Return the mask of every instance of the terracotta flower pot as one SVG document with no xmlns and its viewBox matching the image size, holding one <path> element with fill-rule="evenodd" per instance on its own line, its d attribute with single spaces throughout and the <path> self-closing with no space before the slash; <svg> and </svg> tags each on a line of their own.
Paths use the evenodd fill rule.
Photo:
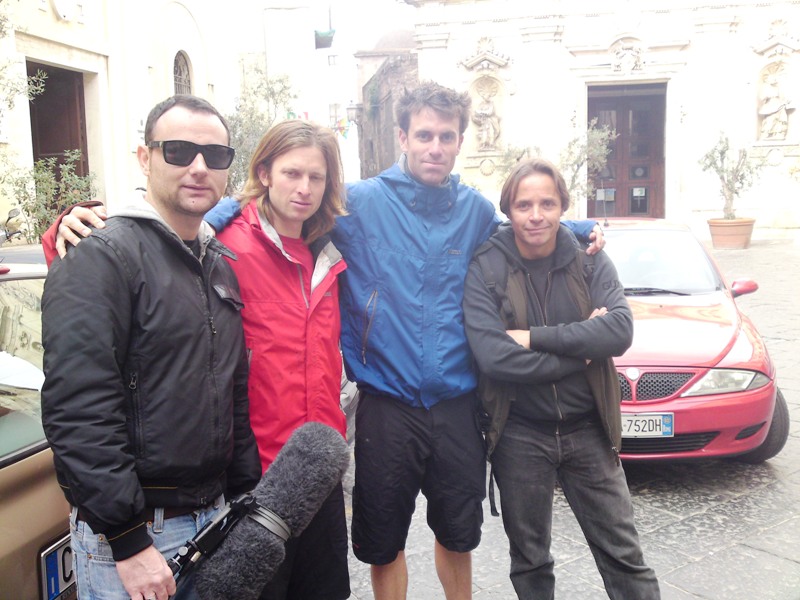
<svg viewBox="0 0 800 600">
<path fill-rule="evenodd" d="M 708 223 L 713 247 L 719 249 L 745 249 L 749 247 L 755 220 L 754 218 L 736 218 L 734 219 L 708 219 Z"/>
</svg>

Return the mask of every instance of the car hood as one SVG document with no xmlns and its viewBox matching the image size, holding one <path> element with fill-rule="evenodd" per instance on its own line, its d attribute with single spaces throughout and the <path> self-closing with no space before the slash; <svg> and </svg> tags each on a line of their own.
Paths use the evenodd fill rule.
<svg viewBox="0 0 800 600">
<path fill-rule="evenodd" d="M 623 356 L 615 359 L 617 366 L 674 366 L 679 367 L 752 366 L 752 362 L 768 360 L 763 344 L 750 321 L 740 314 L 733 300 L 728 293 L 722 291 L 709 294 L 686 296 L 667 296 L 627 297 L 634 316 L 634 333 L 632 346 Z"/>
</svg>

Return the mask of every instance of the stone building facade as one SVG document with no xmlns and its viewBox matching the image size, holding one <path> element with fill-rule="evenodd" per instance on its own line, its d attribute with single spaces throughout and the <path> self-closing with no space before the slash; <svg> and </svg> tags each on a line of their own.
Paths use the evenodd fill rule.
<svg viewBox="0 0 800 600">
<path fill-rule="evenodd" d="M 238 88 L 238 73 L 229 66 L 237 63 L 238 55 L 223 44 L 211 44 L 230 17 L 218 14 L 209 3 L 144 0 L 135 3 L 106 0 L 34 0 L 14 3 L 6 0 L 1 8 L 8 13 L 11 25 L 10 33 L 2 42 L 10 76 L 22 77 L 40 70 L 47 73 L 44 93 L 31 103 L 21 96 L 0 124 L 0 148 L 21 168 L 30 168 L 38 158 L 61 155 L 67 149 L 80 149 L 83 157 L 80 171 L 94 173 L 101 197 L 117 203 L 143 182 L 136 160 L 135 149 L 143 139 L 144 120 L 152 105 L 178 91 L 189 92 L 206 97 L 222 110 L 230 108 L 232 95 L 227 90 Z M 0 212 L 15 202 L 5 189 L 0 200 Z"/>
<path fill-rule="evenodd" d="M 596 182 L 597 190 L 591 198 L 578 199 L 577 216 L 665 217 L 686 222 L 706 236 L 705 219 L 721 216 L 722 204 L 717 177 L 700 169 L 699 160 L 723 133 L 765 164 L 758 181 L 737 203 L 737 215 L 757 217 L 757 228 L 800 228 L 800 116 L 796 110 L 800 98 L 800 1 L 690 3 L 686 0 L 612 1 L 600 4 L 587 0 L 563 0 L 543 4 L 505 0 L 405 0 L 416 8 L 412 54 L 416 56 L 419 79 L 430 79 L 472 94 L 474 114 L 455 169 L 494 200 L 499 196 L 500 180 L 496 175 L 510 148 L 528 148 L 556 161 L 570 139 L 582 136 L 592 118 L 618 132 L 607 169 Z M 373 80 L 364 89 L 379 87 Z"/>
<path fill-rule="evenodd" d="M 702 233 L 706 218 L 720 216 L 722 204 L 715 175 L 702 171 L 697 161 L 723 132 L 766 164 L 757 182 L 737 203 L 737 215 L 756 216 L 758 229 L 800 228 L 800 33 L 800 0 L 754 0 L 691 2 L 687 0 L 555 0 L 546 4 L 516 0 L 404 0 L 414 14 L 411 31 L 385 37 L 379 47 L 354 53 L 344 48 L 340 32 L 328 50 L 315 49 L 314 30 L 331 29 L 329 5 L 343 5 L 344 0 L 269 0 L 255 6 L 250 0 L 229 0 L 224 7 L 200 0 L 24 0 L 1 0 L 0 8 L 11 15 L 12 32 L 0 41 L 0 60 L 20 77 L 41 68 L 49 72 L 46 95 L 29 105 L 23 98 L 0 119 L 0 149 L 22 167 L 69 147 L 82 149 L 86 168 L 96 174 L 100 194 L 112 206 L 142 182 L 135 156 L 147 110 L 158 101 L 182 89 L 207 98 L 225 112 L 231 111 L 246 71 L 242 57 L 263 61 L 270 75 L 285 73 L 291 77 L 298 96 L 291 114 L 328 124 L 341 133 L 347 178 L 372 175 L 395 160 L 399 151 L 392 111 L 397 92 L 411 81 L 431 79 L 471 94 L 475 110 L 456 168 L 465 179 L 496 200 L 509 148 L 530 148 L 555 161 L 571 139 L 582 137 L 590 120 L 614 127 L 618 134 L 610 164 L 593 196 L 576 202 L 577 216 L 655 216 L 686 221 Z M 357 122 L 343 118 L 350 103 L 362 105 Z M 5 190 L 0 195 L 0 215 L 15 202 Z M 348 168 L 348 152 L 361 155 L 361 168 Z"/>
<path fill-rule="evenodd" d="M 0 41 L 0 65 L 8 67 L 0 72 L 18 81 L 38 70 L 46 71 L 45 92 L 30 103 L 20 94 L 12 109 L 4 109 L 0 121 L 0 151 L 9 159 L 5 164 L 28 170 L 38 158 L 61 155 L 68 149 L 82 150 L 81 174 L 94 173 L 99 195 L 111 208 L 126 200 L 131 190 L 144 184 L 136 158 L 136 148 L 143 140 L 145 117 L 155 103 L 177 92 L 191 93 L 210 100 L 223 114 L 230 114 L 240 93 L 240 82 L 252 74 L 250 67 L 256 60 L 270 77 L 288 75 L 296 98 L 286 116 L 299 116 L 331 126 L 339 134 L 343 155 L 353 157 L 344 164 L 350 178 L 358 178 L 357 136 L 348 136 L 345 109 L 353 97 L 354 76 L 348 80 L 344 75 L 356 69 L 352 52 L 345 54 L 332 33 L 332 48 L 317 48 L 315 34 L 330 27 L 330 11 L 314 0 L 268 0 L 257 4 L 247 0 L 229 0 L 223 5 L 197 0 L 0 0 L 0 10 L 9 17 L 9 31 Z M 0 215 L 4 215 L 15 202 L 12 190 L 0 184 Z"/>
</svg>

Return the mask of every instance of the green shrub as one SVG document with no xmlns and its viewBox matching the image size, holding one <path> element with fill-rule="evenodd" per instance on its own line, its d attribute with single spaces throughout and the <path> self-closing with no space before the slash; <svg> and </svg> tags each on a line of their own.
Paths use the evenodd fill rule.
<svg viewBox="0 0 800 600">
<path fill-rule="evenodd" d="M 81 156 L 80 150 L 69 150 L 64 153 L 64 159 L 60 162 L 56 156 L 38 160 L 30 172 L 17 177 L 14 182 L 15 197 L 26 221 L 25 235 L 28 242 L 36 243 L 65 208 L 76 203 L 95 199 L 97 192 L 94 182 L 95 174 L 79 175 L 76 171 L 76 166 Z"/>
</svg>

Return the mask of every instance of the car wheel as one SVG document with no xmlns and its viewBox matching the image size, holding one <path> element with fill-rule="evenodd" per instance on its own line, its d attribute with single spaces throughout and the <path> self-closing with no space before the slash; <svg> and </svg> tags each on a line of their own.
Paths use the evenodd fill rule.
<svg viewBox="0 0 800 600">
<path fill-rule="evenodd" d="M 776 402 L 773 416 L 767 436 L 763 443 L 755 449 L 749 452 L 736 457 L 737 460 L 750 464 L 759 464 L 775 456 L 783 449 L 788 437 L 790 420 L 789 417 L 788 407 L 781 391 L 778 389 L 776 395 Z"/>
</svg>

